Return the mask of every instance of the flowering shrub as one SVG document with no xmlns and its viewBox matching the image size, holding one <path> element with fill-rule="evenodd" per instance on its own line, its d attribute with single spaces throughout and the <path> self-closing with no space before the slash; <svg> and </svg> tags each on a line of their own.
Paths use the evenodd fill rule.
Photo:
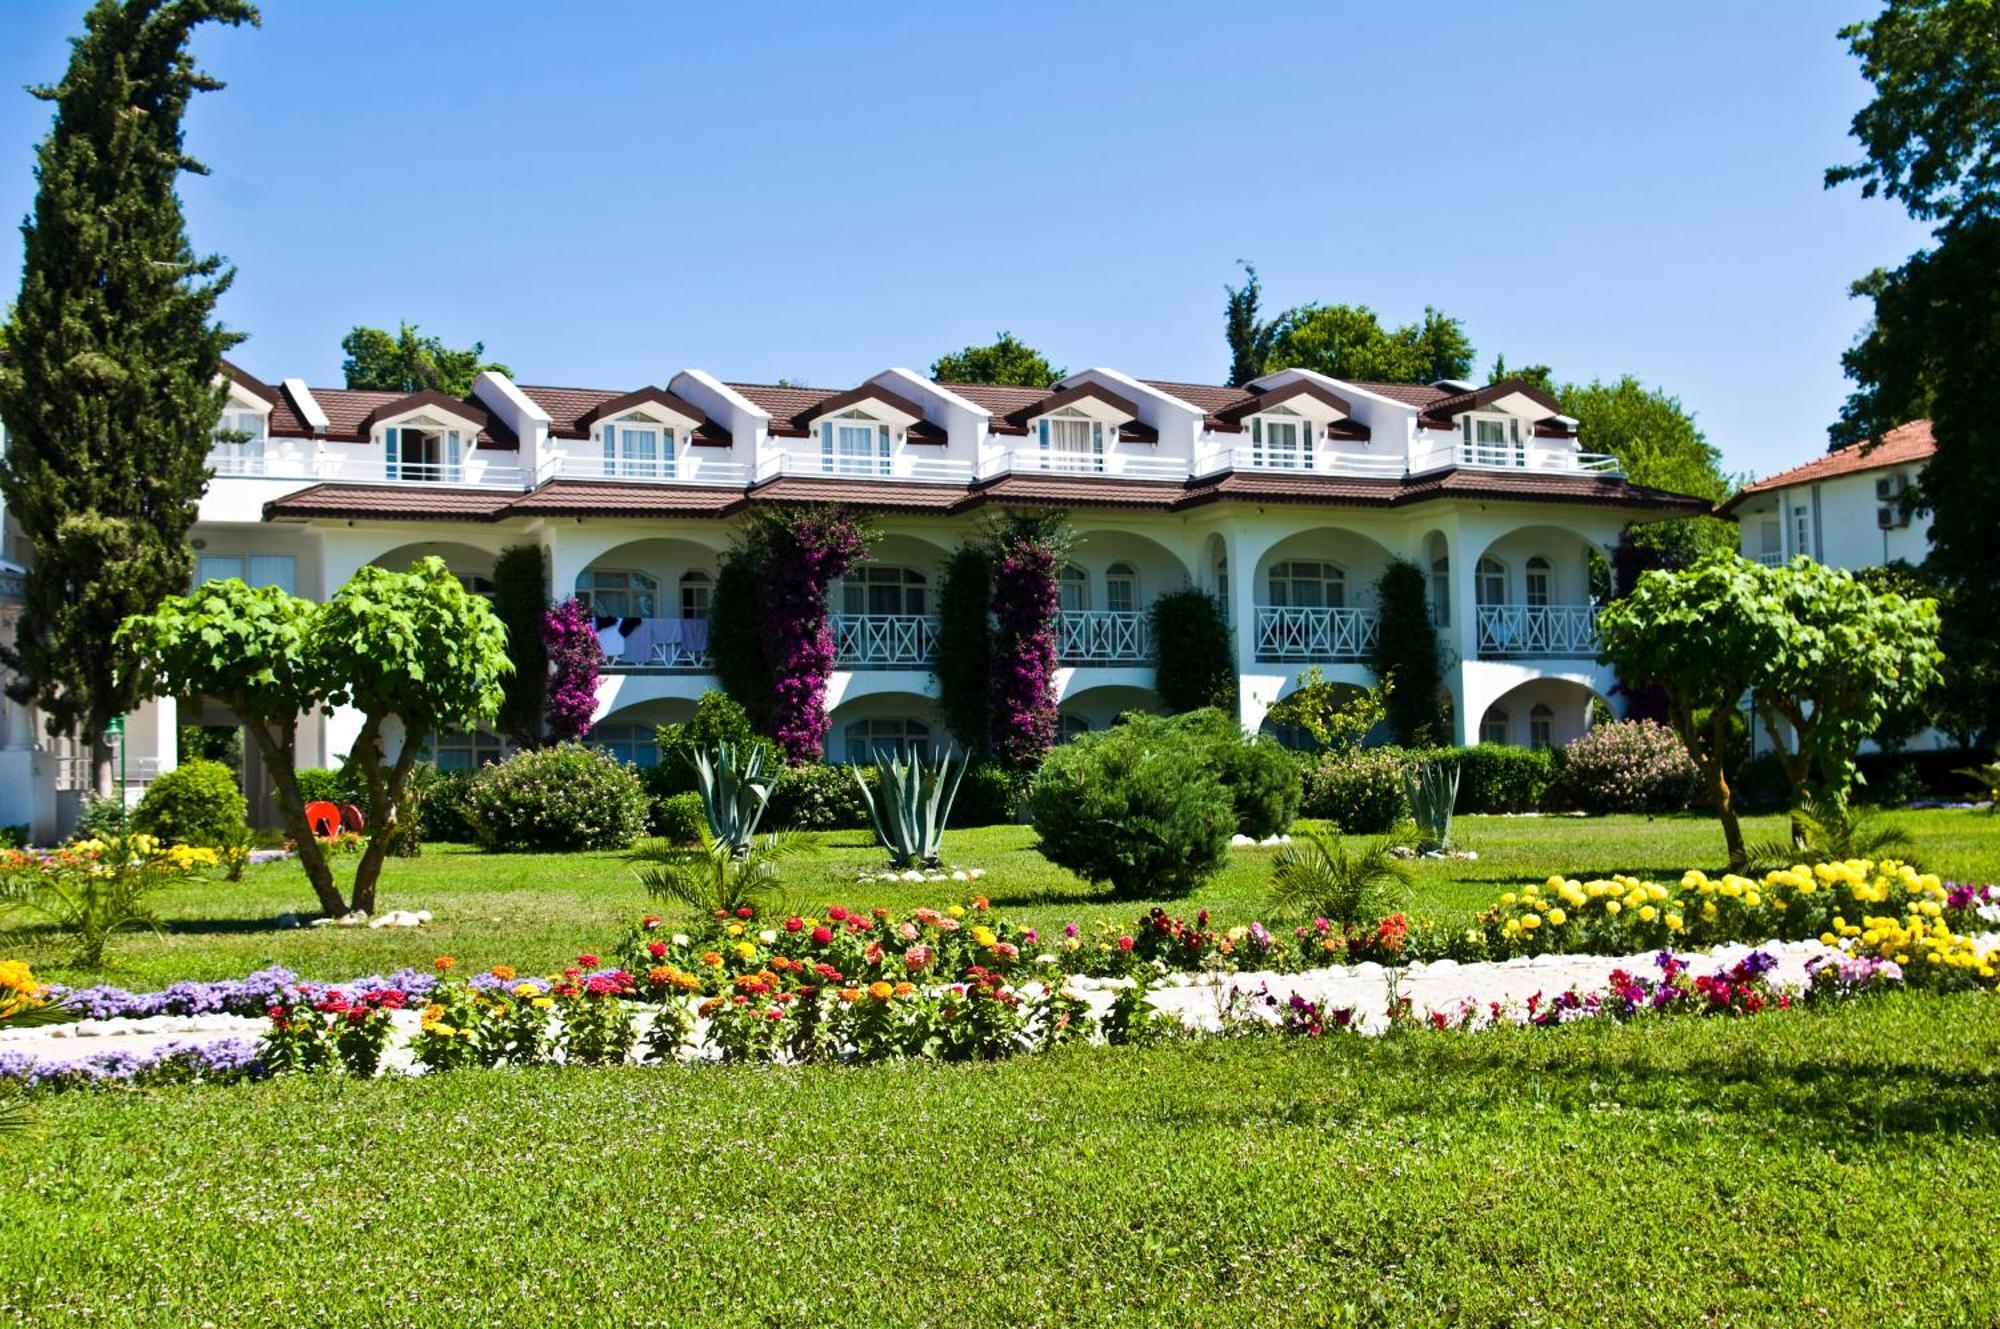
<svg viewBox="0 0 2000 1329">
<path fill-rule="evenodd" d="M 1060 605 L 1057 566 L 1062 540 L 1059 528 L 1045 519 L 1017 519 L 998 535 L 992 559 L 991 740 L 993 753 L 1003 765 L 1019 770 L 1033 770 L 1053 746 L 1057 727 L 1055 673 L 1057 664 L 1056 617 Z"/>
<path fill-rule="evenodd" d="M 561 1019 L 561 1043 L 566 1063 L 576 1065 L 621 1064 L 629 1054 L 636 1037 L 631 1004 L 624 999 L 637 991 L 632 975 L 621 969 L 586 974 L 583 970 L 597 966 L 596 955 L 578 955 L 576 968 L 564 970 L 564 980 L 551 988 Z"/>
<path fill-rule="evenodd" d="M 551 667 L 544 704 L 544 718 L 551 733 L 562 742 L 578 742 L 590 732 L 597 703 L 597 682 L 604 655 L 590 613 L 580 601 L 573 597 L 545 611 L 541 633 Z"/>
<path fill-rule="evenodd" d="M 355 998 L 335 990 L 309 991 L 293 987 L 272 1001 L 266 1012 L 270 1022 L 261 1046 L 260 1059 L 272 1073 L 324 1071 L 338 1064 L 352 1075 L 367 1079 L 375 1074 L 393 1029 L 392 1014 L 406 1005 L 406 994 L 396 989 L 373 989 Z"/>
<path fill-rule="evenodd" d="M 1302 769 L 1303 796 L 1302 811 L 1306 816 L 1331 821 L 1347 834 L 1380 834 L 1392 830 L 1409 812 L 1404 777 L 1409 765 L 1407 755 L 1395 748 L 1383 748 L 1324 753 Z"/>
<path fill-rule="evenodd" d="M 1683 743 L 1670 727 L 1648 720 L 1633 720 L 1600 724 L 1565 746 L 1561 785 L 1566 798 L 1585 811 L 1596 813 L 1661 813 L 1684 810 L 1699 792 L 1699 776 Z"/>
<path fill-rule="evenodd" d="M 156 992 L 135 993 L 109 985 L 75 989 L 50 986 L 50 999 L 60 999 L 82 1018 L 102 1019 L 221 1014 L 260 1015 L 289 990 L 316 995 L 336 991 L 352 1000 L 372 990 L 396 989 L 412 999 L 422 998 L 436 982 L 434 975 L 409 969 L 339 984 L 317 984 L 301 981 L 296 973 L 284 966 L 272 966 L 239 979 L 204 982 L 182 981 Z"/>
<path fill-rule="evenodd" d="M 600 750 L 567 744 L 522 752 L 481 771 L 467 788 L 466 810 L 482 843 L 493 848 L 536 851 L 559 851 L 627 848 L 644 832 L 650 808 L 644 789 L 634 772 Z"/>
<path fill-rule="evenodd" d="M 828 722 L 823 702 L 835 659 L 835 646 L 827 618 L 827 587 L 857 563 L 866 549 L 866 531 L 858 519 L 842 509 L 773 513 L 760 529 L 758 610 L 773 682 L 771 730 L 789 760 L 802 763 L 816 760 L 823 753 Z"/>
</svg>

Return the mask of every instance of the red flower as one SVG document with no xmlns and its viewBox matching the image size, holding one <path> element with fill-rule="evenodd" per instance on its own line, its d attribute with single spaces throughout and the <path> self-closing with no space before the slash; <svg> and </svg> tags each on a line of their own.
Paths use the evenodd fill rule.
<svg viewBox="0 0 2000 1329">
<path fill-rule="evenodd" d="M 577 964 L 585 968 L 595 968 L 599 963 L 599 958 L 596 954 L 588 953 L 583 953 L 576 956 Z"/>
<path fill-rule="evenodd" d="M 738 908 L 736 912 L 738 918 L 746 920 L 751 919 L 754 915 L 754 909 L 750 906 L 746 905 Z"/>
<path fill-rule="evenodd" d="M 797 916 L 791 916 L 784 921 L 784 930 L 790 933 L 798 933 L 804 929 L 804 920 Z"/>
<path fill-rule="evenodd" d="M 837 905 L 829 907 L 827 914 L 828 918 L 835 922 L 845 921 L 849 916 L 849 912 L 843 907 Z"/>
<path fill-rule="evenodd" d="M 1119 951 L 1128 953 L 1132 951 L 1134 947 L 1134 940 L 1130 935 L 1120 937 L 1117 943 Z"/>
<path fill-rule="evenodd" d="M 666 943 L 656 940 L 647 944 L 648 953 L 654 958 L 662 958 L 667 952 Z"/>
<path fill-rule="evenodd" d="M 659 916 L 648 916 L 642 920 L 642 927 L 649 930 L 660 927 L 664 921 Z"/>
<path fill-rule="evenodd" d="M 823 925 L 812 930 L 811 938 L 814 944 L 823 946 L 831 943 L 834 937 L 832 930 Z"/>
</svg>

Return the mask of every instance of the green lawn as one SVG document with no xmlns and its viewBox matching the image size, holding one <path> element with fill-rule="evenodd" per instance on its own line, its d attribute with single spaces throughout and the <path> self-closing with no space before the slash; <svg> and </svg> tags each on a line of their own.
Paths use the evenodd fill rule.
<svg viewBox="0 0 2000 1329">
<path fill-rule="evenodd" d="M 309 977 L 333 980 L 410 965 L 424 967 L 441 952 L 477 968 L 504 961 L 529 971 L 551 969 L 580 951 L 606 948 L 650 904 L 623 854 L 495 855 L 457 846 L 431 846 L 419 860 L 390 860 L 383 881 L 381 908 L 431 909 L 433 925 L 413 930 L 301 929 L 277 924 L 283 914 L 310 909 L 311 896 L 296 863 L 253 867 L 238 885 L 202 877 L 175 888 L 160 900 L 168 923 L 166 935 L 134 934 L 115 942 L 108 976 L 64 970 L 54 945 L 31 942 L 7 952 L 35 962 L 38 973 L 66 982 L 113 981 L 137 989 L 185 979 L 231 978 L 270 963 L 287 964 Z M 1657 878 L 1676 877 L 1689 866 L 1718 867 L 1721 837 L 1713 819 L 1689 816 L 1663 819 L 1463 817 L 1454 824 L 1458 840 L 1480 854 L 1479 861 L 1417 864 L 1416 916 L 1462 921 L 1509 886 L 1557 873 L 1585 876 L 1627 871 Z M 1101 892 L 1041 858 L 1026 827 L 997 827 L 950 833 L 945 844 L 951 861 L 989 870 L 978 888 L 999 907 L 1047 929 L 1068 921 L 1129 920 L 1144 906 L 1106 901 Z M 883 861 L 867 832 L 827 835 L 827 853 L 787 869 L 791 890 L 800 905 L 881 903 L 900 908 L 952 901 L 940 886 L 855 886 L 852 873 Z M 1959 880 L 2000 881 L 2000 818 L 1965 810 L 1891 814 L 1918 837 L 1921 864 Z M 1169 905 L 1180 913 L 1205 908 L 1224 926 L 1261 916 L 1273 850 L 1236 850 L 1228 867 L 1190 900 Z M 1747 829 L 1753 840 L 1779 837 L 1782 821 L 1754 818 Z"/>
<path fill-rule="evenodd" d="M 1294 1043 L 1220 1040 L 1145 1050 L 1084 1048 L 996 1065 L 480 1072 L 365 1083 L 328 1079 L 43 1099 L 38 1127 L 0 1152 L 10 1215 L 0 1230 L 0 1316 L 23 1323 L 131 1325 L 973 1325 L 1992 1325 L 2000 1320 L 1992 1223 L 2000 1147 L 2000 1001 L 1896 995 L 1839 1009 L 1753 1018 Z"/>
</svg>

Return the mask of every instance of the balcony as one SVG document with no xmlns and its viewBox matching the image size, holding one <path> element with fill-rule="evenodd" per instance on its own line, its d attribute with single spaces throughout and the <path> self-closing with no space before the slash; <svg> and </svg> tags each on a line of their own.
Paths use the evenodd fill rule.
<svg viewBox="0 0 2000 1329">
<path fill-rule="evenodd" d="M 881 669 L 930 668 L 937 636 L 937 620 L 931 616 L 906 614 L 832 614 L 828 621 L 834 637 L 836 665 L 851 669 Z"/>
<path fill-rule="evenodd" d="M 1102 454 L 1048 451 L 1026 446 L 1017 448 L 997 447 L 984 451 L 978 477 L 983 480 L 1008 475 L 1038 475 L 1095 476 L 1136 480 L 1180 482 L 1188 478 L 1190 469 L 1186 461 L 1178 458 L 1110 452 Z"/>
<path fill-rule="evenodd" d="M 1780 567 L 1785 566 L 1786 560 L 1785 556 L 1782 552 L 1774 551 L 1763 551 L 1755 556 L 1755 562 L 1767 567 Z"/>
<path fill-rule="evenodd" d="M 1149 617 L 1147 613 L 1114 611 L 1065 611 L 1058 616 L 1058 662 L 1068 666 L 1114 666 L 1148 663 L 1155 657 Z"/>
<path fill-rule="evenodd" d="M 1256 607 L 1256 657 L 1260 662 L 1295 663 L 1359 662 L 1369 659 L 1379 636 L 1379 617 L 1374 609 Z"/>
<path fill-rule="evenodd" d="M 1598 652 L 1598 638 L 1595 626 L 1596 608 L 1589 605 L 1479 605 L 1477 612 L 1477 654 L 1480 659 L 1595 658 Z"/>
<path fill-rule="evenodd" d="M 544 481 L 552 479 L 698 485 L 742 488 L 749 482 L 749 466 L 723 458 L 713 459 L 691 452 L 677 458 L 646 459 L 640 458 L 607 459 L 600 454 L 567 453 L 545 458 L 539 479 Z"/>
<path fill-rule="evenodd" d="M 599 630 L 599 645 L 604 654 L 603 669 L 608 673 L 708 672 L 712 666 L 708 650 L 709 624 L 706 619 L 643 618 L 623 620 Z"/>
<path fill-rule="evenodd" d="M 429 486 L 513 490 L 526 488 L 524 473 L 516 460 L 501 461 L 475 450 L 458 462 L 430 463 L 405 461 L 391 464 L 384 457 L 323 448 L 311 453 L 278 446 L 279 440 L 267 440 L 264 446 L 227 445 L 211 450 L 206 460 L 216 477 L 347 484 Z M 512 459 L 515 453 L 497 454 Z"/>
<path fill-rule="evenodd" d="M 1275 450 L 1264 446 L 1243 445 L 1202 453 L 1193 469 L 1196 476 L 1235 471 L 1308 475 L 1400 479 L 1406 472 L 1405 458 L 1399 453 L 1370 454 L 1322 450 L 1316 452 Z"/>
<path fill-rule="evenodd" d="M 791 476 L 967 485 L 974 479 L 974 468 L 969 462 L 907 453 L 886 458 L 871 456 L 828 456 L 818 453 L 771 453 L 763 457 L 757 465 L 755 478 L 760 482 L 782 476 Z"/>
<path fill-rule="evenodd" d="M 1623 472 L 1617 457 L 1605 454 L 1571 452 L 1567 448 L 1543 446 L 1535 442 L 1511 443 L 1465 443 L 1461 438 L 1446 442 L 1421 441 L 1413 445 L 1408 466 L 1409 473 L 1416 474 L 1453 467 L 1472 470 L 1617 475 Z"/>
</svg>

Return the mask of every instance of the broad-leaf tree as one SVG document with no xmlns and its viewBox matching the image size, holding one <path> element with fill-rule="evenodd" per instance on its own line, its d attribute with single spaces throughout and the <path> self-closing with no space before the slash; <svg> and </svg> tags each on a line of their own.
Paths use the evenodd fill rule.
<svg viewBox="0 0 2000 1329">
<path fill-rule="evenodd" d="M 2000 135 L 2000 11 L 1991 0 L 1891 0 L 1875 18 L 1840 31 L 1876 93 L 1854 118 L 1850 131 L 1863 149 L 1862 160 L 1828 170 L 1828 187 L 1857 182 L 1865 196 L 1881 196 L 1900 202 L 1914 219 L 1934 223 L 1933 244 L 1894 269 L 1869 274 L 1854 285 L 1855 295 L 1872 301 L 1874 321 L 1842 361 L 1856 387 L 1831 433 L 1835 444 L 1872 439 L 1911 419 L 1929 418 L 1937 450 L 1916 485 L 1916 506 L 1933 517 L 1928 568 L 1951 589 L 1953 604 L 1988 607 L 1953 625 L 1956 665 L 1991 674 L 2000 671 L 2000 616 L 1989 611 L 2000 594 L 2000 372 Z"/>
<path fill-rule="evenodd" d="M 1466 378 L 1473 370 L 1475 352 L 1460 321 L 1428 306 L 1420 322 L 1385 328 L 1376 312 L 1366 306 L 1301 304 L 1266 320 L 1261 317 L 1261 286 L 1254 267 L 1245 263 L 1246 280 L 1242 287 L 1227 287 L 1224 333 L 1231 355 L 1230 382 L 1238 387 L 1261 375 L 1287 368 L 1305 368 L 1341 379 L 1417 383 Z"/>
<path fill-rule="evenodd" d="M 1597 617 L 1602 656 L 1625 680 L 1658 686 L 1666 695 L 1668 719 L 1686 746 L 1707 789 L 1722 826 L 1731 867 L 1742 867 L 1748 857 L 1727 769 L 1735 709 L 1768 672 L 1771 660 L 1786 651 L 1793 621 L 1778 596 L 1769 594 L 1761 566 L 1725 550 L 1711 555 L 1684 571 L 1650 571 L 1639 578 L 1629 595 L 1606 606 Z"/>
<path fill-rule="evenodd" d="M 402 323 L 395 335 L 375 327 L 355 326 L 342 341 L 346 387 L 409 393 L 432 389 L 461 397 L 469 393 L 479 373 L 489 370 L 505 375 L 511 372 L 505 365 L 485 360 L 483 343 L 476 342 L 468 349 L 448 348 L 439 337 L 422 335 L 416 325 Z"/>
<path fill-rule="evenodd" d="M 0 658 L 16 675 L 9 695 L 41 710 L 51 733 L 89 738 L 97 791 L 111 789 L 111 751 L 103 733 L 139 699 L 110 639 L 119 622 L 187 585 L 193 569 L 187 538 L 207 476 L 206 459 L 223 406 L 222 354 L 239 339 L 212 318 L 232 274 L 220 258 L 193 253 L 175 188 L 180 173 L 205 171 L 184 149 L 183 117 L 193 94 L 222 86 L 197 69 L 187 47 L 192 30 L 205 23 L 255 24 L 258 12 L 242 0 L 101 0 L 90 9 L 61 83 L 30 90 L 55 108 L 53 125 L 38 149 L 34 211 L 23 225 L 24 257 L 20 290 L 0 343 L 0 414 L 10 441 L 0 467 L 0 492 L 34 548 L 14 643 Z"/>
<path fill-rule="evenodd" d="M 1562 413 L 1577 420 L 1580 438 L 1588 450 L 1617 457 L 1626 476 L 1634 483 L 1721 502 L 1733 491 L 1731 481 L 1721 468 L 1721 451 L 1710 443 L 1677 397 L 1646 385 L 1628 373 L 1613 383 L 1595 380 L 1587 384 L 1563 384 L 1554 390 Z M 1633 541 L 1643 547 L 1659 550 L 1670 564 L 1685 565 L 1716 549 L 1733 548 L 1739 543 L 1736 524 L 1706 515 L 1641 524 L 1633 528 Z"/>
<path fill-rule="evenodd" d="M 982 346 L 968 346 L 959 351 L 941 356 L 931 365 L 931 377 L 942 382 L 1047 388 L 1066 376 L 1066 370 L 1053 367 L 1042 353 L 1015 338 L 1010 332 L 1001 331 L 992 343 Z"/>
<path fill-rule="evenodd" d="M 141 687 L 151 695 L 216 698 L 247 726 L 275 786 L 279 807 L 320 905 L 328 915 L 374 911 L 380 869 L 394 835 L 409 776 L 428 736 L 439 729 L 468 728 L 490 720 L 498 710 L 507 660 L 504 630 L 485 601 L 467 592 L 439 558 L 421 559 L 406 573 L 366 566 L 318 607 L 274 588 L 250 588 L 235 579 L 204 584 L 188 595 L 167 597 L 152 614 L 132 617 L 118 630 L 117 644 L 131 655 Z M 351 895 L 344 899 L 306 819 L 296 776 L 296 724 L 301 715 L 352 704 L 364 719 L 347 761 L 362 777 L 368 800 L 369 840 L 356 869 Z"/>
</svg>

